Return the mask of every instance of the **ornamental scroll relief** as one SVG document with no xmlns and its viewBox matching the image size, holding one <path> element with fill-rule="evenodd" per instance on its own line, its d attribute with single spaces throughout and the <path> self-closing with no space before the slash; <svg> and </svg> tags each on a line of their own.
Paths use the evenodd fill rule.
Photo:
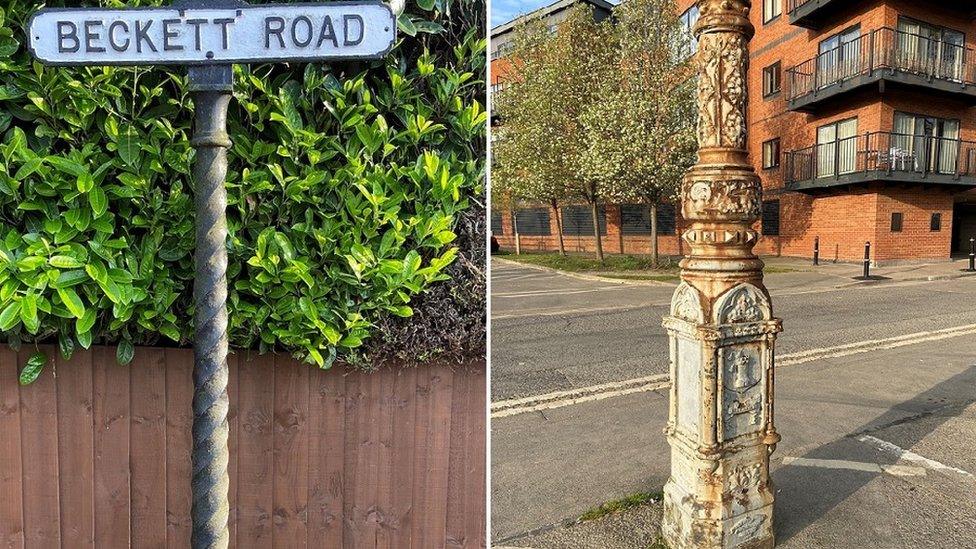
<svg viewBox="0 0 976 549">
<path fill-rule="evenodd" d="M 682 202 L 682 215 L 688 220 L 715 220 L 715 216 L 738 220 L 757 220 L 762 214 L 761 182 L 757 178 L 734 180 L 690 180 L 683 182 L 682 191 L 685 198 Z"/>
<path fill-rule="evenodd" d="M 770 304 L 765 294 L 752 284 L 740 284 L 720 297 L 715 306 L 715 315 L 714 322 L 719 325 L 749 322 L 754 322 L 771 319 L 772 313 Z"/>
<path fill-rule="evenodd" d="M 746 39 L 738 34 L 728 33 L 708 33 L 701 36 L 699 43 L 699 54 L 701 60 L 702 72 L 698 90 L 699 112 L 699 123 L 698 127 L 699 143 L 702 148 L 729 147 L 742 150 L 746 148 L 746 121 L 745 117 L 747 93 L 744 77 L 747 69 L 746 46 Z"/>
</svg>

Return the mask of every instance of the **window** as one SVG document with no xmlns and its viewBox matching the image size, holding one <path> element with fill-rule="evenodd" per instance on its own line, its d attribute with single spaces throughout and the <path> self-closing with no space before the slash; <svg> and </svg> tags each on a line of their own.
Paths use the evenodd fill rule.
<svg viewBox="0 0 976 549">
<path fill-rule="evenodd" d="M 898 23 L 896 59 L 897 69 L 919 73 L 962 83 L 965 74 L 964 60 L 966 55 L 965 33 L 943 27 L 933 25 L 906 17 L 900 17 Z"/>
<path fill-rule="evenodd" d="M 697 50 L 697 42 L 694 36 L 693 29 L 699 18 L 699 10 L 697 3 L 687 10 L 680 16 L 680 20 L 683 27 L 686 42 L 682 52 L 685 57 L 695 54 Z"/>
<path fill-rule="evenodd" d="M 626 236 L 649 236 L 651 231 L 650 216 L 650 207 L 645 204 L 623 204 L 621 208 L 621 233 Z M 657 208 L 657 226 L 659 235 L 675 235 L 675 204 L 659 204 Z"/>
<path fill-rule="evenodd" d="M 491 232 L 496 235 L 503 235 L 504 233 L 503 228 L 502 213 L 497 211 L 491 211 Z"/>
<path fill-rule="evenodd" d="M 902 232 L 903 228 L 903 213 L 899 212 L 895 212 L 891 214 L 891 232 Z"/>
<path fill-rule="evenodd" d="M 780 16 L 782 12 L 782 0 L 763 0 L 763 23 L 765 24 L 774 20 Z"/>
<path fill-rule="evenodd" d="M 518 210 L 516 214 L 517 233 L 524 236 L 547 236 L 551 234 L 550 223 L 550 214 L 548 208 L 531 208 Z"/>
<path fill-rule="evenodd" d="M 764 142 L 762 146 L 762 165 L 763 169 L 772 169 L 780 167 L 781 148 L 779 137 L 771 140 Z"/>
<path fill-rule="evenodd" d="M 587 205 L 574 205 L 561 207 L 561 213 L 563 234 L 569 236 L 585 237 L 594 235 L 593 222 L 591 206 Z M 598 209 L 598 214 L 600 234 L 604 237 L 607 233 L 606 216 L 605 207 L 601 206 Z"/>
<path fill-rule="evenodd" d="M 960 121 L 900 112 L 894 114 L 894 130 L 891 141 L 891 157 L 892 169 L 904 171 L 929 172 L 951 175 L 958 174 L 960 143 Z"/>
<path fill-rule="evenodd" d="M 763 69 L 763 97 L 766 98 L 778 94 L 781 90 L 781 62 L 777 61 L 776 63 Z"/>
<path fill-rule="evenodd" d="M 818 178 L 838 176 L 855 172 L 857 165 L 857 119 L 853 118 L 822 126 L 818 128 L 815 160 L 816 164 L 816 174 Z"/>
<path fill-rule="evenodd" d="M 932 213 L 930 221 L 930 231 L 937 232 L 941 231 L 941 213 Z"/>
<path fill-rule="evenodd" d="M 778 236 L 780 233 L 780 200 L 764 201 L 762 209 L 762 219 L 761 217 L 762 226 L 761 231 L 763 235 L 772 236 Z"/>
<path fill-rule="evenodd" d="M 819 45 L 819 54 L 817 58 L 816 77 L 816 85 L 818 89 L 844 81 L 860 74 L 865 63 L 861 58 L 861 32 L 859 26 L 854 26 L 821 41 Z"/>
</svg>

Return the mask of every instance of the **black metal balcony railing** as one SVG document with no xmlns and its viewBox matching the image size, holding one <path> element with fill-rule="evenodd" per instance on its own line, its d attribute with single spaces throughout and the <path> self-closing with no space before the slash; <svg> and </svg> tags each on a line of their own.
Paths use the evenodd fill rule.
<svg viewBox="0 0 976 549">
<path fill-rule="evenodd" d="M 789 187 L 831 186 L 833 180 L 843 180 L 847 182 L 866 181 L 874 177 L 914 181 L 930 180 L 934 182 L 966 184 L 976 186 L 976 142 L 930 136 L 902 134 L 887 132 L 872 132 L 848 138 L 840 139 L 787 153 L 786 182 Z"/>
<path fill-rule="evenodd" d="M 915 76 L 929 82 L 935 80 L 963 88 L 976 84 L 976 53 L 963 46 L 889 28 L 884 27 L 818 55 L 789 69 L 788 74 L 789 89 L 788 98 L 792 102 L 809 95 L 827 91 L 831 88 L 862 77 L 893 75 Z"/>
</svg>

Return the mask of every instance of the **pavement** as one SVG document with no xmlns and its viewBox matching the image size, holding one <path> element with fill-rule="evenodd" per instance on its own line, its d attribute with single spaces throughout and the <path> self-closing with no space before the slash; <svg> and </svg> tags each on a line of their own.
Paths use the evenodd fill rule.
<svg viewBox="0 0 976 549">
<path fill-rule="evenodd" d="M 774 305 L 786 328 L 777 344 L 776 426 L 784 438 L 773 457 L 773 478 L 777 486 L 777 533 L 780 548 L 976 548 L 976 339 L 976 278 L 948 278 L 954 270 L 943 265 L 928 269 L 911 266 L 891 266 L 889 281 L 863 284 L 826 269 L 767 275 Z M 495 544 L 519 547 L 647 547 L 655 541 L 660 510 L 653 504 L 594 522 L 563 526 L 594 506 L 638 492 L 658 492 L 668 477 L 670 452 L 662 434 L 667 412 L 667 342 L 660 324 L 674 286 L 609 284 L 492 261 L 492 407 L 519 399 L 532 403 L 507 415 L 495 410 L 492 422 L 492 539 Z"/>
</svg>

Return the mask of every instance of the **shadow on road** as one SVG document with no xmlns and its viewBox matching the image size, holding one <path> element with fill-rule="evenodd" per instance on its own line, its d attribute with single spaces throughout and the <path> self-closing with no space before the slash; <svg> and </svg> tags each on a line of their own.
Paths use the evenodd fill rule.
<svg viewBox="0 0 976 549">
<path fill-rule="evenodd" d="M 960 413 L 970 401 L 964 403 L 959 400 L 959 386 L 976 387 L 976 365 L 967 370 L 898 405 L 844 437 L 810 451 L 802 457 L 807 459 L 848 460 L 891 465 L 898 459 L 887 453 L 881 453 L 871 446 L 857 440 L 861 436 L 925 417 L 938 419 L 927 425 L 928 429 L 920 429 L 899 439 L 899 446 L 908 450 L 940 426 L 957 415 L 950 413 L 957 409 Z M 792 465 L 784 465 L 772 473 L 776 491 L 777 541 L 785 542 L 825 515 L 875 478 L 880 473 L 815 468 Z"/>
</svg>

